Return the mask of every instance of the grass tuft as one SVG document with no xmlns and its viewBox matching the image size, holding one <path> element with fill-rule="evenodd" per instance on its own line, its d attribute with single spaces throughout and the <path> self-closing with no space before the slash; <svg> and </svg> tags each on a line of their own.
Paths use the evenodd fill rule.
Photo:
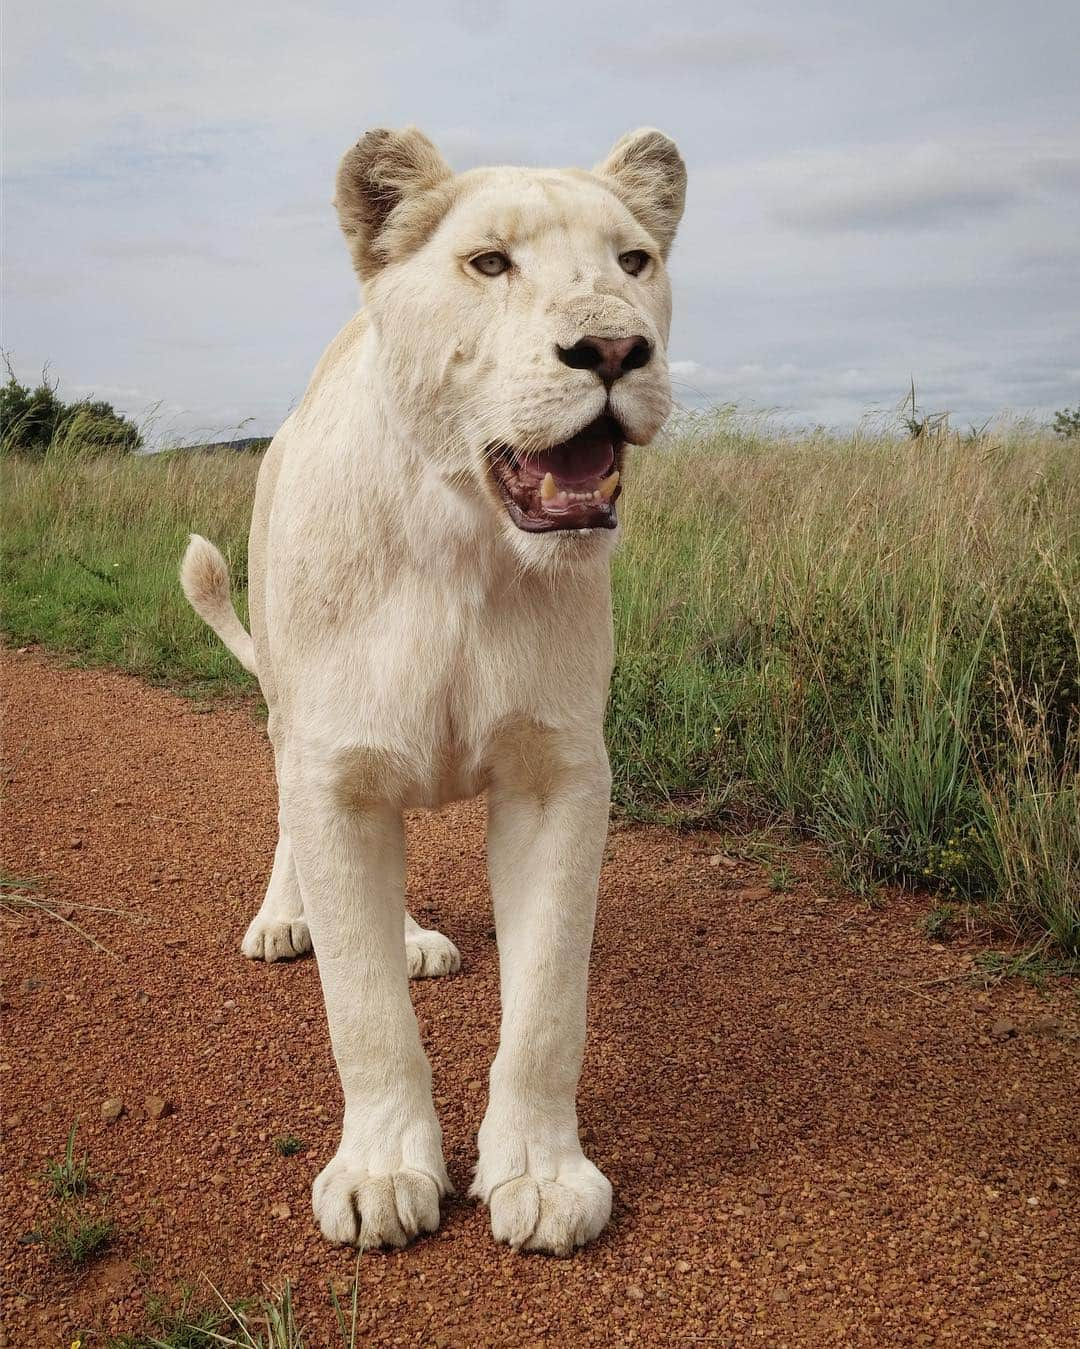
<svg viewBox="0 0 1080 1349">
<path fill-rule="evenodd" d="M 67 1202 L 57 1206 L 50 1219 L 40 1231 L 40 1236 L 57 1263 L 73 1268 L 79 1268 L 95 1256 L 103 1252 L 115 1235 L 115 1225 L 103 1205 L 93 1208 L 84 1204 Z"/>
<path fill-rule="evenodd" d="M 1080 977 L 1080 958 L 1056 958 L 1040 948 L 1018 952 L 1007 952 L 991 950 L 980 953 L 975 957 L 975 966 L 982 974 L 986 982 L 996 983 L 1009 978 L 1019 978 L 1041 990 L 1051 978 L 1066 977 Z"/>
<path fill-rule="evenodd" d="M 46 1163 L 42 1176 L 52 1195 L 61 1201 L 85 1197 L 89 1192 L 92 1181 L 88 1155 L 84 1154 L 80 1159 L 75 1156 L 75 1141 L 78 1125 L 77 1121 L 72 1126 L 67 1139 L 63 1158 L 59 1160 L 49 1159 Z"/>
<path fill-rule="evenodd" d="M 929 940 L 939 942 L 946 942 L 952 934 L 957 917 L 957 905 L 950 903 L 944 903 L 935 907 L 922 918 L 920 925 Z"/>
</svg>

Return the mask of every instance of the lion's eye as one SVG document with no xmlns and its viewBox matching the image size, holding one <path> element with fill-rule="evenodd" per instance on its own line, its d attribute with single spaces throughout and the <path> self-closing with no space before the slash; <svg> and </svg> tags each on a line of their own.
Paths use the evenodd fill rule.
<svg viewBox="0 0 1080 1349">
<path fill-rule="evenodd" d="M 483 275 L 492 277 L 497 276 L 507 271 L 511 265 L 509 258 L 500 252 L 490 251 L 473 257 L 470 261 L 472 266 Z"/>
<path fill-rule="evenodd" d="M 637 276 L 644 270 L 650 260 L 649 255 L 641 250 L 632 250 L 619 255 L 619 262 L 623 270 L 632 276 Z"/>
</svg>

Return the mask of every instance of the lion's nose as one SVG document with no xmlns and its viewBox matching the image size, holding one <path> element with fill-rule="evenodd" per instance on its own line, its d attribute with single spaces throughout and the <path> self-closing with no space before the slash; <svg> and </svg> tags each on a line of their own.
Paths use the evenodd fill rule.
<svg viewBox="0 0 1080 1349">
<path fill-rule="evenodd" d="M 572 368 L 593 370 L 608 388 L 629 371 L 645 366 L 651 360 L 652 346 L 644 336 L 636 336 L 620 339 L 612 339 L 586 335 L 571 347 L 557 347 L 558 356 L 561 362 Z"/>
</svg>

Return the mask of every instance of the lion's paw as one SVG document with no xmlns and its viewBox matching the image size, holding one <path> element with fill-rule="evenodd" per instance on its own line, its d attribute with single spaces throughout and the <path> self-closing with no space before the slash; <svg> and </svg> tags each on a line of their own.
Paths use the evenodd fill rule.
<svg viewBox="0 0 1080 1349">
<path fill-rule="evenodd" d="M 455 945 L 438 931 L 417 928 L 407 933 L 405 939 L 407 967 L 409 979 L 437 977 L 457 972 L 461 964 L 460 954 Z"/>
<path fill-rule="evenodd" d="M 242 954 L 249 959 L 270 962 L 293 959 L 306 954 L 313 949 L 307 922 L 301 917 L 280 919 L 267 918 L 260 913 L 251 921 L 241 945 Z"/>
<path fill-rule="evenodd" d="M 612 1203 L 612 1187 L 606 1177 L 583 1154 L 579 1153 L 566 1159 L 551 1179 L 524 1173 L 493 1185 L 473 1186 L 474 1196 L 486 1199 L 490 1212 L 492 1232 L 495 1239 L 516 1249 L 565 1256 L 599 1236 L 610 1218 Z"/>
<path fill-rule="evenodd" d="M 423 1171 L 403 1168 L 388 1174 L 372 1174 L 359 1165 L 335 1157 L 315 1180 L 312 1193 L 314 1213 L 323 1235 L 333 1243 L 356 1245 L 363 1249 L 387 1246 L 401 1248 L 422 1232 L 435 1232 L 440 1218 L 440 1199 L 447 1189 L 446 1184 Z"/>
</svg>

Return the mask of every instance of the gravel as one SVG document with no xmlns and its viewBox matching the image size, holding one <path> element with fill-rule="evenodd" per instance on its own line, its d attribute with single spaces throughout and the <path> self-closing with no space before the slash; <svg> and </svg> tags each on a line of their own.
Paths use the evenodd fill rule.
<svg viewBox="0 0 1080 1349">
<path fill-rule="evenodd" d="M 836 889 L 813 851 L 790 854 L 791 890 L 778 894 L 730 838 L 613 828 L 602 876 L 580 1115 L 588 1149 L 616 1187 L 614 1220 L 600 1242 L 567 1261 L 517 1255 L 492 1243 L 485 1212 L 465 1199 L 497 1032 L 498 980 L 483 862 L 482 807 L 474 803 L 410 821 L 409 905 L 421 924 L 442 924 L 464 954 L 460 976 L 413 985 L 413 1001 L 431 1061 L 449 1168 L 457 1188 L 438 1233 L 402 1253 L 366 1254 L 359 1267 L 362 1344 L 850 1346 L 1074 1346 L 1080 1333 L 1079 1006 L 1065 980 L 1039 991 L 1015 980 L 986 991 L 970 978 L 974 946 L 965 940 L 933 947 L 915 925 L 926 901 L 898 895 L 877 910 Z M 336 1147 L 340 1102 L 314 962 L 266 966 L 242 960 L 237 944 L 265 886 L 276 835 L 271 760 L 252 705 L 242 702 L 205 714 L 193 702 L 116 674 L 58 669 L 33 651 L 2 654 L 5 733 L 4 869 L 43 880 L 42 898 L 66 905 L 107 954 L 39 911 L 3 916 L 3 1277 L 8 1344 L 55 1347 L 86 1325 L 117 1334 L 146 1325 L 146 1295 L 206 1276 L 233 1298 L 292 1283 L 297 1314 L 315 1346 L 337 1342 L 327 1284 L 347 1288 L 356 1256 L 325 1244 L 310 1220 L 310 1180 Z M 61 1152 L 74 1118 L 120 1230 L 110 1252 L 77 1274 L 56 1270 L 41 1244 L 18 1244 L 46 1211 L 41 1167 Z M 306 1152 L 282 1158 L 265 1140 L 292 1133 L 306 1139 Z"/>
</svg>

